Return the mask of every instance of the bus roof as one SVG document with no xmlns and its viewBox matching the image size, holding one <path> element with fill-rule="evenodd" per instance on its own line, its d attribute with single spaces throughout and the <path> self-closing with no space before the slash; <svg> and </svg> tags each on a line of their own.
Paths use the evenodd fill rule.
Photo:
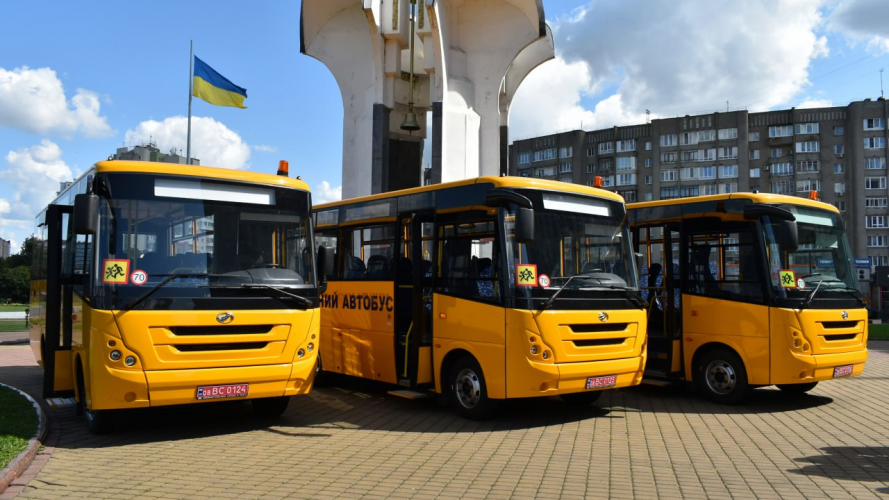
<svg viewBox="0 0 889 500">
<path fill-rule="evenodd" d="M 639 202 L 627 204 L 628 211 L 634 209 L 652 208 L 668 206 L 683 205 L 694 203 L 716 202 L 730 200 L 748 200 L 753 203 L 772 204 L 787 204 L 813 207 L 839 213 L 838 209 L 832 205 L 822 202 L 794 196 L 768 193 L 739 192 L 737 193 L 689 197 L 643 202 Z"/>
<path fill-rule="evenodd" d="M 436 191 L 448 188 L 478 184 L 493 184 L 495 188 L 514 188 L 564 192 L 593 196 L 623 203 L 623 198 L 618 194 L 602 189 L 558 181 L 514 176 L 487 176 L 407 189 L 371 195 L 317 205 L 313 208 L 317 210 L 361 202 L 384 199 L 417 193 Z"/>
<path fill-rule="evenodd" d="M 288 177 L 233 169 L 202 166 L 193 166 L 178 164 L 158 162 L 109 160 L 97 162 L 95 166 L 97 173 L 140 173 L 174 175 L 219 179 L 240 182 L 244 182 L 284 187 L 309 191 L 309 186 L 302 180 Z"/>
</svg>

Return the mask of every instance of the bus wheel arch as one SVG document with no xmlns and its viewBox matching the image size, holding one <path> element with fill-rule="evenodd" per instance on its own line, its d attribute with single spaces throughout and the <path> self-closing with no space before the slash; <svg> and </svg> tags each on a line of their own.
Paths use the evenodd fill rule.
<svg viewBox="0 0 889 500">
<path fill-rule="evenodd" d="M 452 407 L 456 413 L 465 418 L 472 420 L 481 420 L 487 418 L 496 410 L 497 402 L 489 398 L 485 376 L 482 367 L 474 355 L 464 349 L 457 349 L 445 355 L 447 356 L 443 359 L 441 372 L 443 381 L 442 390 L 447 395 Z"/>
<path fill-rule="evenodd" d="M 708 399 L 714 402 L 724 404 L 735 404 L 740 402 L 744 399 L 751 388 L 745 363 L 737 351 L 728 345 L 717 343 L 712 343 L 701 347 L 694 354 L 692 360 L 692 380 L 700 392 Z"/>
<path fill-rule="evenodd" d="M 90 433 L 97 435 L 106 433 L 110 431 L 112 424 L 109 410 L 94 410 L 89 408 L 86 386 L 85 374 L 81 357 L 77 356 L 75 362 L 75 372 L 77 403 L 76 414 L 83 415 Z"/>
</svg>

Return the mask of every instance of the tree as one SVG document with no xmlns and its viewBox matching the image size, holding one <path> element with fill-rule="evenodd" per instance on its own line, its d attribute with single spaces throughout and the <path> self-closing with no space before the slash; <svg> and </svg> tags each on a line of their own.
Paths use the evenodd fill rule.
<svg viewBox="0 0 889 500">
<path fill-rule="evenodd" d="M 11 298 L 13 302 L 20 303 L 29 303 L 30 283 L 31 275 L 29 266 L 19 266 L 17 267 L 10 267 L 0 270 L 0 297 L 5 302 L 5 298 Z"/>
<path fill-rule="evenodd" d="M 25 239 L 21 246 L 19 253 L 11 256 L 7 260 L 6 264 L 8 268 L 13 268 L 21 266 L 26 266 L 30 268 L 32 264 L 32 260 L 34 253 L 35 247 L 39 242 L 35 236 L 31 235 Z"/>
</svg>

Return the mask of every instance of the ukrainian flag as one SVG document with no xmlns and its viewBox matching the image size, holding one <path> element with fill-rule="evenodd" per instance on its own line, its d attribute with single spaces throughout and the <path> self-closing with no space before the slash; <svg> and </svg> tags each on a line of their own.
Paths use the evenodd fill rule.
<svg viewBox="0 0 889 500">
<path fill-rule="evenodd" d="M 235 107 L 246 109 L 243 102 L 247 95 L 246 89 L 236 85 L 195 56 L 194 62 L 193 90 L 192 95 L 214 105 Z"/>
</svg>

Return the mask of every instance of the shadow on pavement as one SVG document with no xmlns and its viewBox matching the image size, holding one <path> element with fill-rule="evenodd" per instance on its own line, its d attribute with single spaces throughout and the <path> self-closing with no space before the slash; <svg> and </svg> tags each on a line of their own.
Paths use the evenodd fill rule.
<svg viewBox="0 0 889 500">
<path fill-rule="evenodd" d="M 830 478 L 836 480 L 848 480 L 860 482 L 872 482 L 889 483 L 889 447 L 883 446 L 876 447 L 828 447 L 822 448 L 823 454 L 819 455 L 796 459 L 799 462 L 809 462 L 809 464 L 788 472 L 809 476 L 818 476 Z M 880 493 L 889 493 L 889 487 L 883 486 L 875 490 Z"/>
</svg>

